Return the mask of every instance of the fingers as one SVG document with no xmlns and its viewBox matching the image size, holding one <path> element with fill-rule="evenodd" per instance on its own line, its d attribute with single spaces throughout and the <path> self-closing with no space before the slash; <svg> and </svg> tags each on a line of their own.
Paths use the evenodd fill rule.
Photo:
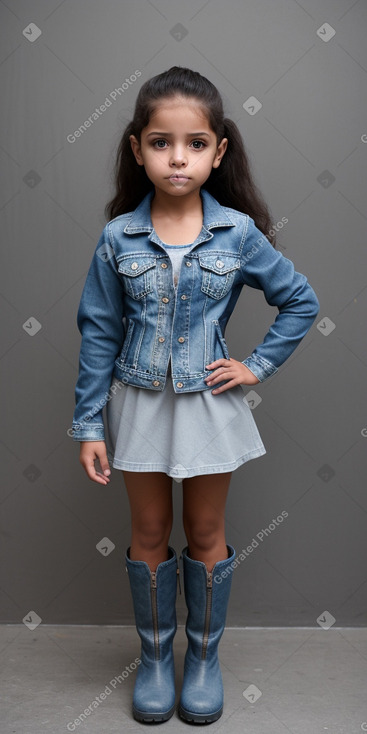
<svg viewBox="0 0 367 734">
<path fill-rule="evenodd" d="M 110 480 L 109 476 L 110 472 L 107 456 L 105 442 L 101 441 L 96 442 L 81 442 L 80 455 L 80 462 L 91 480 L 104 485 L 108 484 Z M 95 461 L 98 460 L 102 471 L 97 471 L 95 467 Z"/>
<path fill-rule="evenodd" d="M 225 391 L 239 384 L 238 383 L 235 379 L 234 379 L 227 381 L 225 384 L 220 387 L 216 388 L 212 390 L 212 394 L 216 395 L 217 394 Z"/>
<path fill-rule="evenodd" d="M 206 380 L 207 385 L 215 387 L 211 393 L 215 395 L 236 385 L 237 383 L 235 375 L 231 374 L 227 371 L 221 373 L 214 377 L 210 376 L 210 378 Z M 225 380 L 225 384 L 219 387 L 216 387 L 216 384 L 224 381 Z"/>
<path fill-rule="evenodd" d="M 230 359 L 220 359 L 215 361 L 205 367 L 218 367 L 215 371 L 204 379 L 207 385 L 215 387 L 216 384 L 225 381 L 225 384 L 212 390 L 212 394 L 216 395 L 239 384 L 240 378 L 236 370 L 236 360 Z"/>
<path fill-rule="evenodd" d="M 224 366 L 228 365 L 229 364 L 227 363 L 232 361 L 231 358 L 228 359 L 223 358 L 216 360 L 209 364 L 205 365 L 205 368 L 208 369 L 214 369 L 215 367 Z"/>
<path fill-rule="evenodd" d="M 227 361 L 227 366 L 223 365 L 218 366 L 218 368 L 210 375 L 204 378 L 204 382 L 209 385 L 214 383 L 219 382 L 224 379 L 228 379 L 229 376 L 233 376 L 234 370 L 229 367 Z"/>
</svg>

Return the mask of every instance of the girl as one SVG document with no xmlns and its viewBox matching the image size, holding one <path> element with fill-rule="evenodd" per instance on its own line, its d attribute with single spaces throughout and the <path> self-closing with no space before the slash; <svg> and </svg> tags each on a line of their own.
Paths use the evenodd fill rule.
<svg viewBox="0 0 367 734">
<path fill-rule="evenodd" d="M 116 194 L 104 210 L 108 219 L 89 269 L 76 318 L 82 337 L 72 435 L 80 444 L 80 461 L 90 479 L 104 485 L 109 484 L 110 465 L 122 470 L 131 509 L 131 543 L 125 557 L 142 651 L 133 694 L 133 716 L 140 721 L 165 721 L 173 715 L 175 703 L 173 640 L 177 628 L 175 607 L 178 558 L 169 541 L 172 525 L 172 478 L 183 480 L 183 525 L 188 545 L 182 551 L 185 598 L 188 610 L 186 632 L 188 640 L 179 705 L 179 716 L 192 723 L 210 723 L 220 718 L 223 708 L 223 687 L 217 647 L 224 630 L 235 550 L 225 539 L 225 505 L 232 471 L 245 462 L 266 453 L 242 387 L 264 382 L 291 355 L 310 328 L 319 310 L 318 300 L 306 277 L 294 269 L 293 263 L 276 250 L 268 209 L 255 185 L 238 127 L 223 115 L 222 99 L 214 85 L 198 73 L 176 66 L 144 83 L 138 95 L 133 118 L 123 133 L 116 162 Z M 244 284 L 263 290 L 266 301 L 280 311 L 262 342 L 243 362 L 230 357 L 223 332 Z M 105 422 L 101 412 L 106 405 Z M 102 472 L 95 469 L 97 459 Z"/>
</svg>

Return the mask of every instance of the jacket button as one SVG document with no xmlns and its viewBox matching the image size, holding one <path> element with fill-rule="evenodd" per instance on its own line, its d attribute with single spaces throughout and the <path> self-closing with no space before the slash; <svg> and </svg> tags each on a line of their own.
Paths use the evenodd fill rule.
<svg viewBox="0 0 367 734">
<path fill-rule="evenodd" d="M 154 380 L 153 383 L 154 386 L 158 386 L 160 385 L 160 381 L 156 380 Z"/>
<path fill-rule="evenodd" d="M 180 336 L 182 337 L 178 337 L 178 341 L 182 343 L 183 342 L 185 341 L 184 337 Z"/>
<path fill-rule="evenodd" d="M 179 388 L 183 387 L 183 383 L 182 382 L 178 382 L 177 381 L 176 386 Z"/>
<path fill-rule="evenodd" d="M 164 262 L 162 262 L 161 265 L 162 268 L 167 268 L 167 264 Z"/>
<path fill-rule="evenodd" d="M 165 337 L 162 336 L 158 338 L 159 343 L 160 342 L 164 342 L 165 341 Z"/>
<path fill-rule="evenodd" d="M 166 297 L 163 297 L 161 300 L 163 301 L 161 302 L 168 303 L 169 301 L 170 300 Z"/>
<path fill-rule="evenodd" d="M 190 261 L 186 261 L 186 266 L 190 267 L 192 264 Z"/>
<path fill-rule="evenodd" d="M 216 266 L 219 268 L 221 268 L 225 265 L 224 264 L 221 260 L 217 260 L 216 262 Z"/>
<path fill-rule="evenodd" d="M 183 294 L 181 297 L 182 300 L 185 300 L 189 297 L 187 295 Z"/>
<path fill-rule="evenodd" d="M 133 262 L 131 265 L 131 269 L 136 270 L 138 268 L 138 264 L 137 262 Z"/>
</svg>

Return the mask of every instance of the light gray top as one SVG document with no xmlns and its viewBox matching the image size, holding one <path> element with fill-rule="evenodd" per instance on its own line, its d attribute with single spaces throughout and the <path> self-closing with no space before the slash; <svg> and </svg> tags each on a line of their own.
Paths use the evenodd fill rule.
<svg viewBox="0 0 367 734">
<path fill-rule="evenodd" d="M 162 246 L 166 249 L 170 257 L 172 263 L 173 269 L 173 283 L 175 290 L 177 287 L 178 279 L 183 257 L 183 255 L 191 249 L 193 243 L 185 245 L 176 245 L 166 244 L 162 242 Z M 168 363 L 167 375 L 171 377 L 171 357 Z"/>
<path fill-rule="evenodd" d="M 173 283 L 175 288 L 177 287 L 178 277 L 182 261 L 183 255 L 191 249 L 193 243 L 185 245 L 173 245 L 161 243 L 166 250 L 166 247 L 171 260 L 173 267 Z"/>
</svg>

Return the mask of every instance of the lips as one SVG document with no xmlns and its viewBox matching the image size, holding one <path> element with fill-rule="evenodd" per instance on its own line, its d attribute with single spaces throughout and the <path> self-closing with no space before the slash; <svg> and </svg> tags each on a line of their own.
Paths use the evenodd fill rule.
<svg viewBox="0 0 367 734">
<path fill-rule="evenodd" d="M 169 178 L 170 182 L 177 188 L 180 188 L 184 186 L 189 179 L 188 177 L 181 174 L 172 174 Z"/>
</svg>

